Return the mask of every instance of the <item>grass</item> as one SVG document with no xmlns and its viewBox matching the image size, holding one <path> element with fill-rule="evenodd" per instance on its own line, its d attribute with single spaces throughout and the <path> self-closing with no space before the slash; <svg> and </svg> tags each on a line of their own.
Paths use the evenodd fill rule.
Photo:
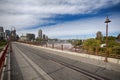
<svg viewBox="0 0 120 80">
<path fill-rule="evenodd" d="M 0 41 L 0 52 L 1 52 L 7 43 L 6 41 Z"/>
</svg>

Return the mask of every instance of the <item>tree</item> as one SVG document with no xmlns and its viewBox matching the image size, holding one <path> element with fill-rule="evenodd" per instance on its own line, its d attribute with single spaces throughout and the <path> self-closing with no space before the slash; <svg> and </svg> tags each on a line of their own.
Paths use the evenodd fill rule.
<svg viewBox="0 0 120 80">
<path fill-rule="evenodd" d="M 42 42 L 44 40 L 42 39 L 37 38 L 36 41 L 38 42 Z"/>
<path fill-rule="evenodd" d="M 92 38 L 91 39 L 87 39 L 83 44 L 84 47 L 89 51 L 90 50 L 94 51 L 95 48 L 96 54 L 98 54 L 99 49 L 101 42 L 102 41 Z"/>
<path fill-rule="evenodd" d="M 79 39 L 75 40 L 69 40 L 69 41 L 73 46 L 74 44 L 74 47 L 82 45 L 82 40 L 77 40 Z"/>
<path fill-rule="evenodd" d="M 76 40 L 74 44 L 76 45 L 74 46 L 80 46 L 82 44 L 82 40 Z"/>
<path fill-rule="evenodd" d="M 120 45 L 116 46 L 115 45 L 112 49 L 113 53 L 118 54 L 120 54 Z"/>
<path fill-rule="evenodd" d="M 96 55 L 98 55 L 99 50 L 101 42 L 100 40 L 95 39 L 93 45 L 92 43 L 93 48 L 94 46 L 96 50 Z"/>
<path fill-rule="evenodd" d="M 0 46 L 6 45 L 7 43 L 7 41 L 3 40 L 1 41 L 0 39 Z"/>
<path fill-rule="evenodd" d="M 115 41 L 116 39 L 116 37 L 112 36 L 108 36 L 108 40 L 111 41 Z M 102 42 L 105 43 L 106 41 L 106 37 L 104 35 L 103 40 Z"/>
</svg>

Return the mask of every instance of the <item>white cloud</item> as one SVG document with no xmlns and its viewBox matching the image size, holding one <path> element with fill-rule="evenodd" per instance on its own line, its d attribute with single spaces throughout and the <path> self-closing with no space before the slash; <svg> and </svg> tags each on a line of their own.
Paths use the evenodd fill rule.
<svg viewBox="0 0 120 80">
<path fill-rule="evenodd" d="M 61 24 L 56 25 L 51 27 L 44 27 L 40 29 L 43 29 L 44 33 L 46 33 L 48 36 L 53 37 L 65 36 L 78 35 L 89 35 L 96 34 L 97 31 L 101 31 L 104 35 L 106 31 L 106 24 L 104 23 L 105 19 L 104 17 L 99 17 L 95 18 L 91 18 L 83 20 L 73 21 L 75 22 L 69 22 Z M 119 18 L 120 16 L 116 16 L 115 18 L 115 16 L 111 16 L 110 18 L 112 21 L 109 25 L 109 33 L 120 32 L 120 28 L 119 24 L 120 26 L 119 20 L 120 22 L 120 18 Z"/>
<path fill-rule="evenodd" d="M 63 14 L 61 15 L 68 14 L 72 14 L 70 15 L 77 14 L 85 14 L 92 13 L 97 10 L 104 8 L 105 8 L 116 5 L 116 4 L 120 3 L 120 0 L 0 0 L 0 26 L 4 26 L 6 29 L 10 29 L 12 27 L 10 26 L 15 26 L 19 31 L 19 29 L 28 28 L 34 26 L 35 26 L 46 23 L 53 22 L 51 21 L 45 20 L 42 18 L 49 18 L 53 17 L 57 14 Z M 70 25 L 68 25 L 69 23 L 61 24 L 59 24 L 51 28 L 52 27 L 47 27 L 45 30 L 48 30 L 48 32 L 46 31 L 46 34 L 53 35 L 67 35 L 66 32 L 62 32 L 62 33 L 59 31 L 67 30 L 67 33 L 72 34 L 80 34 L 79 29 L 83 28 L 82 29 L 81 34 L 83 34 L 86 30 L 86 28 L 87 24 L 84 24 L 83 25 L 81 21 L 79 25 L 79 21 L 76 22 L 71 22 Z M 73 30 L 73 26 L 75 25 L 75 29 L 76 30 Z M 99 29 L 97 28 L 93 28 L 97 30 Z M 22 31 L 24 32 L 25 31 L 26 33 L 26 30 Z M 89 21 L 86 22 L 90 23 Z M 66 27 L 67 24 L 68 27 Z M 90 25 L 89 29 L 91 27 Z M 33 29 L 32 31 L 34 32 Z M 94 23 L 93 21 L 92 23 Z M 102 24 L 101 26 L 103 26 Z M 71 29 L 72 31 L 70 31 Z M 53 33 L 50 33 L 51 32 Z M 58 33 L 59 32 L 61 33 Z"/>
<path fill-rule="evenodd" d="M 9 0 L 11 1 L 6 2 L 8 1 L 3 1 L 0 5 L 1 8 L 0 9 L 1 10 L 8 12 L 15 13 L 19 13 L 34 14 L 75 14 L 79 13 L 81 14 L 91 12 L 94 10 L 107 7 L 112 6 L 120 2 L 119 0 L 91 0 L 93 1 L 87 0 L 82 1 L 84 0 L 19 0 L 21 1 Z"/>
<path fill-rule="evenodd" d="M 93 38 L 93 36 L 95 37 L 96 32 L 99 31 L 101 31 L 105 36 L 106 28 L 106 24 L 104 23 L 105 19 L 105 17 L 96 17 L 94 18 L 90 18 L 76 21 L 68 22 L 60 24 L 59 24 L 52 26 L 47 26 L 39 28 L 41 29 L 42 29 L 44 34 L 48 35 L 51 38 L 61 38 L 62 36 L 65 37 L 63 36 L 68 36 L 68 38 L 72 36 L 76 36 L 74 38 L 76 37 L 81 38 L 86 38 L 92 36 Z M 111 15 L 110 20 L 113 22 L 109 23 L 109 35 L 113 35 L 110 33 L 120 32 L 120 25 L 119 27 L 120 23 L 119 24 L 120 19 L 119 16 L 120 18 L 119 14 L 118 16 L 112 16 Z M 36 36 L 37 38 L 38 32 L 39 29 L 38 28 L 36 29 L 26 30 L 18 31 L 18 32 L 21 36 L 23 32 L 24 36 L 26 32 L 29 33 L 34 33 Z"/>
</svg>

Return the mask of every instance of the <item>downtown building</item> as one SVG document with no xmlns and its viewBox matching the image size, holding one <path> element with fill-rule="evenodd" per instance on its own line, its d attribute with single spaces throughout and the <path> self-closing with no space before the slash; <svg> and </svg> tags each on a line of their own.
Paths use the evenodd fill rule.
<svg viewBox="0 0 120 80">
<path fill-rule="evenodd" d="M 48 39 L 49 39 L 47 35 L 43 34 L 43 40 L 48 41 Z"/>
<path fill-rule="evenodd" d="M 21 41 L 27 41 L 27 37 L 23 35 L 18 39 Z"/>
<path fill-rule="evenodd" d="M 0 27 L 0 40 L 4 40 L 5 39 L 5 35 L 3 27 Z"/>
<path fill-rule="evenodd" d="M 29 41 L 34 41 L 35 39 L 35 34 L 29 33 L 27 33 L 26 36 L 26 40 Z"/>
<path fill-rule="evenodd" d="M 96 34 L 96 39 L 102 40 L 103 38 L 102 32 L 100 31 L 99 30 Z"/>
<path fill-rule="evenodd" d="M 41 28 L 38 32 L 38 39 L 42 39 L 43 37 Z"/>
<path fill-rule="evenodd" d="M 14 28 L 15 29 L 11 30 L 11 39 L 12 41 L 16 41 L 17 39 L 16 29 Z"/>
<path fill-rule="evenodd" d="M 9 40 L 9 39 L 11 35 L 11 31 L 9 30 L 5 30 L 5 40 Z"/>
<path fill-rule="evenodd" d="M 38 32 L 38 39 L 47 40 L 48 40 L 48 36 L 42 33 L 44 32 L 40 29 Z"/>
<path fill-rule="evenodd" d="M 15 27 L 14 29 L 10 31 L 11 30 L 5 30 L 5 31 L 4 33 L 4 28 L 2 27 L 0 27 L 0 40 L 10 40 L 10 39 L 14 41 L 18 40 L 19 37 L 16 33 Z"/>
</svg>

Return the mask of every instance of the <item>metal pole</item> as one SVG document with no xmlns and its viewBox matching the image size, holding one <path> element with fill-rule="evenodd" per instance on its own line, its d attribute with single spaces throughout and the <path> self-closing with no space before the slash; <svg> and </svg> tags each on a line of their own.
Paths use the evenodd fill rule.
<svg viewBox="0 0 120 80">
<path fill-rule="evenodd" d="M 76 51 L 76 45 L 75 47 L 75 53 Z"/>
<path fill-rule="evenodd" d="M 63 50 L 63 43 L 61 46 L 61 50 Z"/>
<path fill-rule="evenodd" d="M 109 54 L 108 53 L 108 23 L 106 23 L 106 51 L 105 58 L 105 62 L 108 62 L 108 58 L 107 60 Z"/>
<path fill-rule="evenodd" d="M 105 22 L 106 24 L 106 49 L 105 60 L 103 61 L 108 62 L 108 58 L 109 54 L 108 49 L 108 23 L 112 21 L 110 19 L 109 21 L 108 15 Z"/>
<path fill-rule="evenodd" d="M 54 48 L 54 42 L 52 45 L 52 48 Z"/>
<path fill-rule="evenodd" d="M 46 46 L 47 48 L 47 44 L 46 42 Z"/>
</svg>

